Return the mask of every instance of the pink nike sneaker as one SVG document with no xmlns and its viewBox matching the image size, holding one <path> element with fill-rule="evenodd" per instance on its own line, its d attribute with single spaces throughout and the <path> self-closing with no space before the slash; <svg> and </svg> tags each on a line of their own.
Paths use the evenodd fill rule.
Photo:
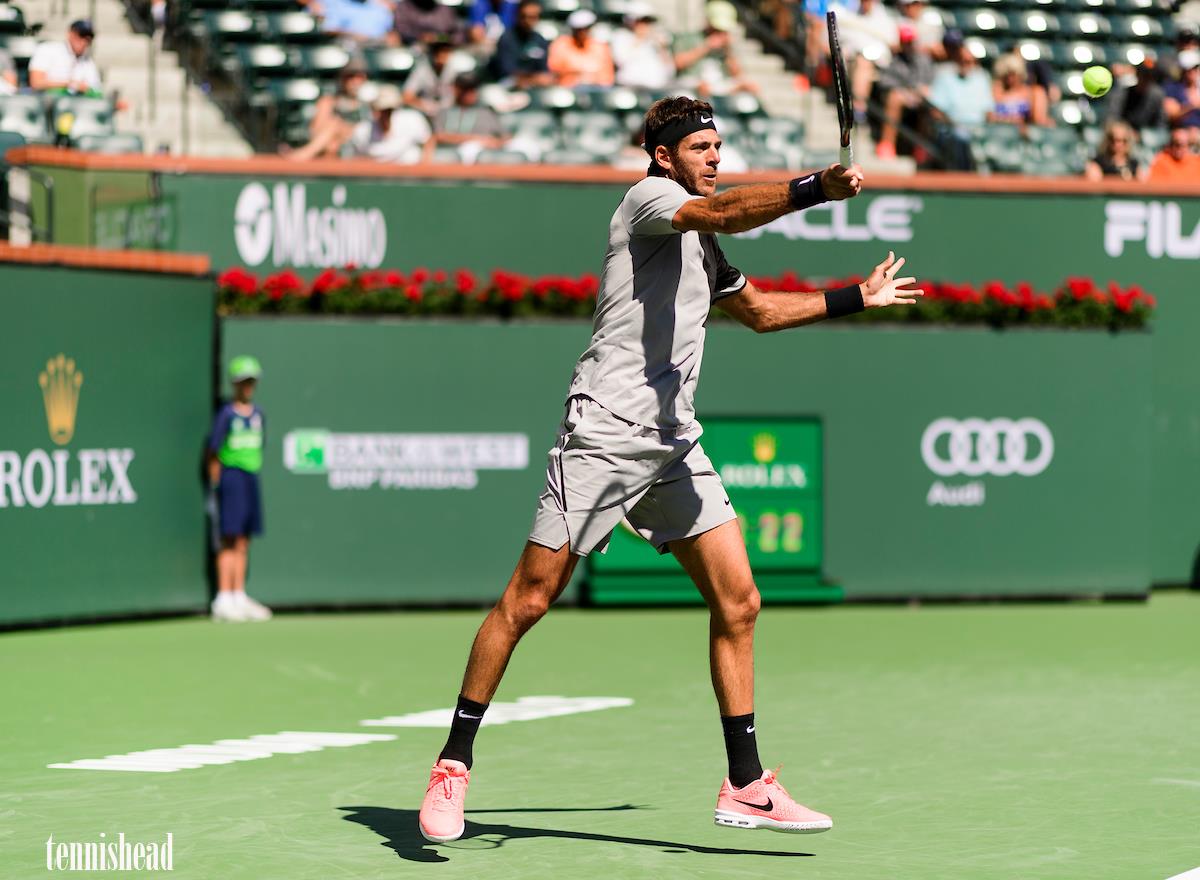
<svg viewBox="0 0 1200 880">
<path fill-rule="evenodd" d="M 790 833 L 816 833 L 831 829 L 833 824 L 830 817 L 796 803 L 777 780 L 777 771 L 764 771 L 761 778 L 740 789 L 733 788 L 728 778 L 724 780 L 718 796 L 714 819 L 716 824 L 736 828 L 755 829 L 759 828 Z"/>
<path fill-rule="evenodd" d="M 430 780 L 419 814 L 419 827 L 422 834 L 429 841 L 439 843 L 451 842 L 460 838 L 464 830 L 464 811 L 465 797 L 471 773 L 464 764 L 458 761 L 445 759 L 438 761 L 431 771 Z"/>
</svg>

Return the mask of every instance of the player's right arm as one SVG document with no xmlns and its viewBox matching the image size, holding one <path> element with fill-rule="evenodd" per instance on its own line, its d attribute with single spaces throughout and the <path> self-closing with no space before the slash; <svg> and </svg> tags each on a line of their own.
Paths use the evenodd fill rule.
<svg viewBox="0 0 1200 880">
<path fill-rule="evenodd" d="M 774 184 L 759 184 L 735 187 L 713 196 L 689 200 L 679 208 L 672 221 L 675 231 L 730 234 L 747 231 L 766 224 L 784 215 L 803 208 L 794 202 L 794 182 Z M 819 173 L 820 188 L 826 200 L 843 200 L 853 197 L 861 191 L 863 175 L 861 168 L 855 164 L 848 170 L 835 163 Z M 802 178 L 802 184 L 810 178 Z"/>
</svg>

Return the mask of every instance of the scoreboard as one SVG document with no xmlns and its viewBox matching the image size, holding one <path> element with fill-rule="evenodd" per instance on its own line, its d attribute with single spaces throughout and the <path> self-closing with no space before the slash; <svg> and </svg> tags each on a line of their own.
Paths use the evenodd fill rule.
<svg viewBox="0 0 1200 880">
<path fill-rule="evenodd" d="M 821 580 L 823 540 L 823 455 L 821 422 L 812 418 L 709 418 L 703 419 L 704 431 L 700 441 L 718 473 L 740 521 L 752 569 L 765 602 L 840 600 L 840 589 Z M 585 594 L 592 604 L 699 604 L 703 600 L 672 554 L 661 555 L 624 522 L 615 530 L 607 553 L 589 556 Z"/>
</svg>

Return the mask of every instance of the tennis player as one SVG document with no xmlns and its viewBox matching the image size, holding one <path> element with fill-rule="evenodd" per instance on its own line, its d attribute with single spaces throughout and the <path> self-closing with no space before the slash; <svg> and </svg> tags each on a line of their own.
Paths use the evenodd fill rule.
<svg viewBox="0 0 1200 880">
<path fill-rule="evenodd" d="M 464 831 L 464 805 L 473 759 L 473 741 L 518 641 L 546 612 L 568 582 L 578 560 L 594 550 L 604 551 L 614 528 L 624 519 L 662 553 L 673 552 L 695 583 L 710 609 L 710 667 L 728 755 L 728 776 L 720 786 L 714 821 L 724 826 L 815 833 L 833 827 L 830 817 L 794 802 L 771 771 L 764 772 L 757 752 L 753 700 L 753 634 L 760 603 L 737 518 L 716 471 L 699 443 L 701 428 L 692 409 L 710 307 L 714 305 L 757 332 L 775 331 L 897 303 L 914 303 L 913 278 L 895 278 L 904 261 L 890 254 L 861 284 L 819 292 L 761 292 L 726 261 L 715 235 L 750 231 L 790 212 L 858 195 L 864 179 L 860 167 L 834 167 L 787 183 L 740 186 L 716 195 L 721 142 L 709 103 L 684 97 L 660 99 L 647 113 L 645 147 L 651 158 L 647 176 L 629 189 L 612 217 L 591 342 L 574 369 L 556 445 L 550 450 L 545 489 L 541 494 L 529 538 L 505 591 L 480 628 L 472 648 L 447 741 L 434 766 L 418 819 L 422 835 L 434 843 L 457 840 Z"/>
</svg>

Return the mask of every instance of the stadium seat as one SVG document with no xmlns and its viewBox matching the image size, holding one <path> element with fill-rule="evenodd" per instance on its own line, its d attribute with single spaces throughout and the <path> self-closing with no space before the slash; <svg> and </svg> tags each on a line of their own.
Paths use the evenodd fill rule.
<svg viewBox="0 0 1200 880">
<path fill-rule="evenodd" d="M 275 11 L 283 11 L 296 10 L 299 4 L 296 0 L 241 0 L 241 3 L 251 10 L 256 12 Z"/>
<path fill-rule="evenodd" d="M 989 67 L 1002 52 L 1000 44 L 996 40 L 973 36 L 967 38 L 964 42 L 975 58 Z"/>
<path fill-rule="evenodd" d="M 110 154 L 138 154 L 143 152 L 143 141 L 138 135 L 127 133 L 115 133 L 108 135 L 85 135 L 75 140 L 74 144 L 77 149 L 87 152 Z"/>
<path fill-rule="evenodd" d="M 19 132 L 5 131 L 0 130 L 0 172 L 3 172 L 7 167 L 6 155 L 9 150 L 23 146 L 27 143 L 25 139 Z"/>
<path fill-rule="evenodd" d="M 318 21 L 314 16 L 306 12 L 287 12 L 266 14 L 264 18 L 265 24 L 264 30 L 267 37 L 274 41 L 286 43 L 316 43 L 327 42 L 332 38 L 322 30 Z"/>
<path fill-rule="evenodd" d="M 1143 147 L 1151 151 L 1156 153 L 1162 149 L 1169 140 L 1170 134 L 1169 130 L 1165 129 L 1148 128 L 1140 130 L 1140 134 Z"/>
<path fill-rule="evenodd" d="M 1108 60 L 1108 54 L 1104 47 L 1097 43 L 1083 42 L 1057 43 L 1054 48 L 1054 60 L 1057 66 L 1065 68 L 1080 67 L 1086 67 L 1106 64 Z"/>
<path fill-rule="evenodd" d="M 1010 23 L 1008 17 L 998 9 L 984 8 L 971 10 L 957 17 L 960 28 L 967 34 L 973 34 L 994 37 L 1008 33 L 1010 29 Z"/>
<path fill-rule="evenodd" d="M 1134 66 L 1139 66 L 1147 60 L 1157 61 L 1158 53 L 1156 49 L 1146 44 L 1136 43 L 1123 44 L 1119 49 L 1114 51 L 1114 58 Z"/>
<path fill-rule="evenodd" d="M 19 133 L 28 143 L 45 143 L 52 140 L 41 98 L 35 95 L 21 94 L 20 95 L 0 96 L 0 131 Z"/>
<path fill-rule="evenodd" d="M 549 164 L 564 165 L 592 165 L 605 159 L 584 149 L 564 147 L 547 152 L 542 159 Z"/>
<path fill-rule="evenodd" d="M 515 150 L 495 149 L 488 149 L 480 151 L 476 160 L 477 164 L 501 164 L 506 165 L 525 164 L 529 161 L 527 156 L 523 153 Z"/>
<path fill-rule="evenodd" d="M 766 113 L 759 100 L 755 95 L 745 92 L 739 92 L 730 95 L 720 96 L 713 96 L 710 100 L 716 114 L 725 117 L 739 116 L 744 117 L 764 116 Z"/>
<path fill-rule="evenodd" d="M 291 73 L 294 67 L 288 52 L 283 46 L 275 44 L 257 44 L 255 45 L 238 47 L 236 55 L 237 64 L 249 77 L 280 77 Z"/>
<path fill-rule="evenodd" d="M 258 42 L 262 36 L 258 22 L 255 17 L 239 10 L 205 12 L 199 22 L 200 35 L 209 40 L 219 49 L 223 44 L 246 43 Z"/>
<path fill-rule="evenodd" d="M 1065 23 L 1065 28 L 1069 33 L 1081 35 L 1084 39 L 1104 39 L 1111 35 L 1112 27 L 1108 19 L 1100 15 L 1088 12 L 1069 17 Z"/>
<path fill-rule="evenodd" d="M 351 60 L 350 53 L 336 44 L 303 48 L 300 51 L 300 72 L 307 76 L 329 79 L 334 78 Z"/>
<path fill-rule="evenodd" d="M 53 131 L 67 135 L 73 143 L 79 138 L 85 136 L 107 137 L 115 134 L 112 105 L 106 99 L 74 96 L 64 96 L 56 99 L 50 110 L 51 126 Z"/>
<path fill-rule="evenodd" d="M 1062 29 L 1062 25 L 1058 17 L 1048 11 L 1048 7 L 1044 9 L 1038 9 L 1022 14 L 1020 18 L 1021 26 L 1021 32 L 1027 33 L 1033 36 L 1054 38 Z"/>
<path fill-rule="evenodd" d="M 406 48 L 388 47 L 368 50 L 365 54 L 367 68 L 372 79 L 396 83 L 403 83 L 411 72 L 415 63 L 415 58 L 413 52 Z"/>
<path fill-rule="evenodd" d="M 531 99 L 531 107 L 537 109 L 545 109 L 563 111 L 581 107 L 583 94 L 567 88 L 559 87 L 550 87 L 539 89 L 533 89 L 529 92 Z"/>
<path fill-rule="evenodd" d="M 1123 40 L 1155 42 L 1161 40 L 1165 34 L 1164 24 L 1157 19 L 1141 15 L 1117 18 L 1113 32 L 1116 37 Z"/>
<path fill-rule="evenodd" d="M 1015 47 L 1023 59 L 1028 62 L 1049 61 L 1053 58 L 1053 44 L 1035 39 L 1022 39 Z"/>
<path fill-rule="evenodd" d="M 0 4 L 0 34 L 23 34 L 27 28 L 22 10 L 18 7 L 7 4 Z"/>
</svg>

